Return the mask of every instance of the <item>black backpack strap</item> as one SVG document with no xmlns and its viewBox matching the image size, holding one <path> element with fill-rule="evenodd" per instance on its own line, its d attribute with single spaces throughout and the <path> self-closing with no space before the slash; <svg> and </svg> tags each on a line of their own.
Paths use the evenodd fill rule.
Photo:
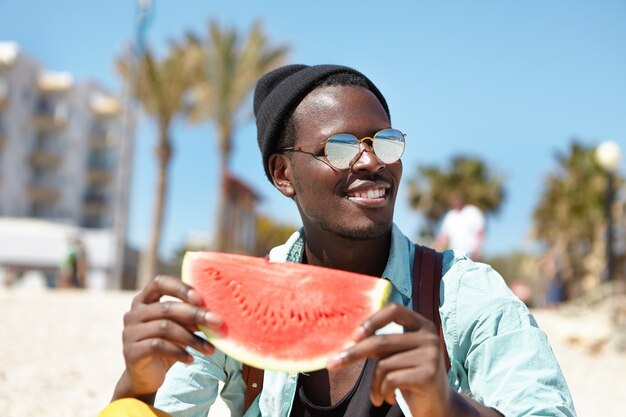
<svg viewBox="0 0 626 417">
<path fill-rule="evenodd" d="M 448 371 L 450 368 L 450 362 L 444 339 L 439 312 L 439 302 L 440 284 L 442 276 L 442 264 L 443 254 L 432 249 L 415 244 L 415 254 L 413 272 L 413 309 L 419 314 L 434 322 L 438 331 L 446 365 Z"/>
</svg>

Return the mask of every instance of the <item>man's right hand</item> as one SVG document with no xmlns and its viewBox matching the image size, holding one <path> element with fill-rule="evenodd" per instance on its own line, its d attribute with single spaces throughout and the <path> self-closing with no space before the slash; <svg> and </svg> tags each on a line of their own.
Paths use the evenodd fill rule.
<svg viewBox="0 0 626 417">
<path fill-rule="evenodd" d="M 165 379 L 165 374 L 175 362 L 192 363 L 194 358 L 184 349 L 188 346 L 202 353 L 209 354 L 214 353 L 214 347 L 205 340 L 193 333 L 198 330 L 198 326 L 204 326 L 218 333 L 223 322 L 219 316 L 201 307 L 202 299 L 197 292 L 177 278 L 164 276 L 157 276 L 133 300 L 131 308 L 124 316 L 123 347 L 126 368 L 115 389 L 113 400 L 128 397 L 137 398 L 149 403 L 153 403 L 154 395 Z M 163 296 L 175 297 L 181 301 L 160 301 Z"/>
</svg>

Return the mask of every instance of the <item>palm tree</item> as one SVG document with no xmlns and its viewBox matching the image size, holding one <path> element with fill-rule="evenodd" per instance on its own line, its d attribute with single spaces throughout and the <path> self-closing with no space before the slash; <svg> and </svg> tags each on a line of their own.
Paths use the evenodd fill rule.
<svg viewBox="0 0 626 417">
<path fill-rule="evenodd" d="M 567 154 L 557 153 L 556 158 L 558 165 L 557 170 L 548 176 L 545 182 L 546 186 L 534 213 L 534 226 L 533 235 L 556 253 L 561 269 L 561 274 L 566 284 L 566 290 L 569 297 L 577 296 L 599 284 L 603 266 L 605 219 L 604 215 L 605 193 L 607 185 L 607 177 L 598 164 L 594 156 L 595 149 L 590 146 L 585 146 L 573 139 Z M 618 185 L 623 183 L 623 178 L 616 178 Z"/>
<path fill-rule="evenodd" d="M 488 168 L 485 162 L 477 158 L 466 156 L 453 156 L 448 167 L 443 169 L 433 165 L 418 166 L 416 174 L 409 181 L 409 196 L 411 208 L 424 214 L 426 224 L 420 232 L 420 236 L 426 238 L 433 238 L 438 225 L 449 208 L 449 202 L 452 196 L 462 193 L 466 198 L 466 203 L 475 205 L 486 214 L 497 213 L 505 199 L 504 180 Z"/>
<path fill-rule="evenodd" d="M 157 179 L 152 221 L 148 245 L 142 254 L 139 271 L 138 285 L 142 287 L 155 275 L 168 189 L 168 176 L 169 164 L 173 154 L 171 135 L 171 126 L 175 118 L 183 112 L 185 99 L 191 86 L 197 65 L 194 60 L 195 56 L 188 53 L 184 47 L 172 42 L 165 57 L 159 59 L 147 47 L 135 63 L 125 55 L 117 59 L 117 69 L 131 93 L 141 106 L 144 112 L 153 119 L 158 133 L 155 154 L 157 162 Z"/>
<path fill-rule="evenodd" d="M 187 37 L 189 49 L 202 56 L 202 63 L 197 76 L 198 81 L 191 95 L 190 121 L 197 122 L 208 120 L 214 125 L 217 137 L 220 160 L 220 196 L 216 221 L 217 228 L 216 250 L 224 250 L 225 237 L 228 232 L 228 224 L 224 221 L 226 196 L 225 181 L 228 175 L 233 144 L 234 127 L 240 122 L 244 105 L 259 77 L 268 71 L 282 64 L 285 60 L 288 49 L 284 46 L 273 47 L 269 45 L 260 23 L 255 23 L 244 40 L 235 29 L 223 29 L 213 20 L 208 27 L 208 38 L 203 41 L 191 34 Z"/>
</svg>

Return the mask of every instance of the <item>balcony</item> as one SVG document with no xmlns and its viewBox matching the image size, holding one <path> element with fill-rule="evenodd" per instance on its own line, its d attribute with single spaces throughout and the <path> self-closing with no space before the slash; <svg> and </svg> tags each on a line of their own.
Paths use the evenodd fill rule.
<svg viewBox="0 0 626 417">
<path fill-rule="evenodd" d="M 102 150 L 106 148 L 110 147 L 114 145 L 115 139 L 112 133 L 110 128 L 103 126 L 99 124 L 94 124 L 91 129 L 90 134 L 90 144 L 93 149 L 98 150 Z"/>
<path fill-rule="evenodd" d="M 115 155 L 111 149 L 99 151 L 92 151 L 88 157 L 86 168 L 88 181 L 91 185 L 96 187 L 106 185 L 113 180 L 116 168 L 115 159 Z"/>
<path fill-rule="evenodd" d="M 108 208 L 109 204 L 109 198 L 105 193 L 99 192 L 88 191 L 84 196 L 83 201 L 84 214 L 89 215 L 94 215 L 100 213 Z"/>
<path fill-rule="evenodd" d="M 59 154 L 44 150 L 34 150 L 30 157 L 30 162 L 32 166 L 45 169 L 56 169 L 60 165 L 64 158 Z"/>
<path fill-rule="evenodd" d="M 37 177 L 31 181 L 27 189 L 27 197 L 34 203 L 54 203 L 59 199 L 60 195 L 57 182 L 50 178 L 46 177 Z"/>
<path fill-rule="evenodd" d="M 30 156 L 30 162 L 33 167 L 40 170 L 55 169 L 63 162 L 63 148 L 57 137 L 49 137 L 40 134 L 37 138 L 35 147 Z"/>
<path fill-rule="evenodd" d="M 98 186 L 99 185 L 107 185 L 112 181 L 114 177 L 113 172 L 107 169 L 97 168 L 88 168 L 87 173 L 87 179 L 89 184 Z"/>
<path fill-rule="evenodd" d="M 73 76 L 67 72 L 43 72 L 37 78 L 37 88 L 43 93 L 64 93 L 70 90 L 73 85 Z"/>
<path fill-rule="evenodd" d="M 101 94 L 97 94 L 92 97 L 90 105 L 92 111 L 96 116 L 103 117 L 113 117 L 118 115 L 121 113 L 122 107 L 120 103 L 116 98 L 109 96 Z"/>
<path fill-rule="evenodd" d="M 41 97 L 37 103 L 33 117 L 36 126 L 39 130 L 46 131 L 63 129 L 67 124 L 69 113 L 67 105 L 59 100 L 52 100 L 51 98 Z"/>
</svg>

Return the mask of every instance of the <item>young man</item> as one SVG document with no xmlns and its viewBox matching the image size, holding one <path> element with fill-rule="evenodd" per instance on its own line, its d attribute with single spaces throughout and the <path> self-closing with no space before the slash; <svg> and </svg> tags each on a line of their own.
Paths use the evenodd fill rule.
<svg viewBox="0 0 626 417">
<path fill-rule="evenodd" d="M 257 84 L 254 106 L 258 130 L 258 139 L 267 176 L 281 193 L 295 202 L 302 218 L 303 228 L 269 254 L 272 261 L 301 262 L 388 278 L 393 285 L 390 303 L 363 324 L 355 346 L 330 361 L 327 369 L 302 375 L 265 371 L 263 391 L 247 411 L 246 416 L 402 416 L 427 417 L 476 416 L 574 416 L 573 406 L 565 382 L 546 339 L 523 304 L 512 295 L 498 274 L 488 267 L 448 251 L 444 253 L 439 311 L 450 367 L 448 372 L 435 325 L 411 309 L 415 296 L 411 290 L 413 258 L 417 247 L 393 225 L 394 204 L 402 173 L 401 155 L 404 149 L 404 134 L 392 128 L 387 103 L 378 89 L 362 74 L 348 67 L 289 65 L 266 74 Z M 224 355 L 195 333 L 199 324 L 218 330 L 222 320 L 216 315 L 199 307 L 200 298 L 192 289 L 173 277 L 157 277 L 134 299 L 131 310 L 125 315 L 124 341 L 125 371 L 115 389 L 114 399 L 130 397 L 144 401 L 133 405 L 147 410 L 146 403 L 177 416 L 205 416 L 217 395 L 219 380 L 225 383 L 220 395 L 236 417 L 243 414 L 244 385 L 240 363 Z M 389 334 L 391 321 L 404 327 L 404 333 Z M 178 297 L 183 303 L 159 301 L 163 295 Z M 396 401 L 396 388 L 406 403 L 400 408 Z M 110 416 L 121 413 L 112 403 Z"/>
</svg>

